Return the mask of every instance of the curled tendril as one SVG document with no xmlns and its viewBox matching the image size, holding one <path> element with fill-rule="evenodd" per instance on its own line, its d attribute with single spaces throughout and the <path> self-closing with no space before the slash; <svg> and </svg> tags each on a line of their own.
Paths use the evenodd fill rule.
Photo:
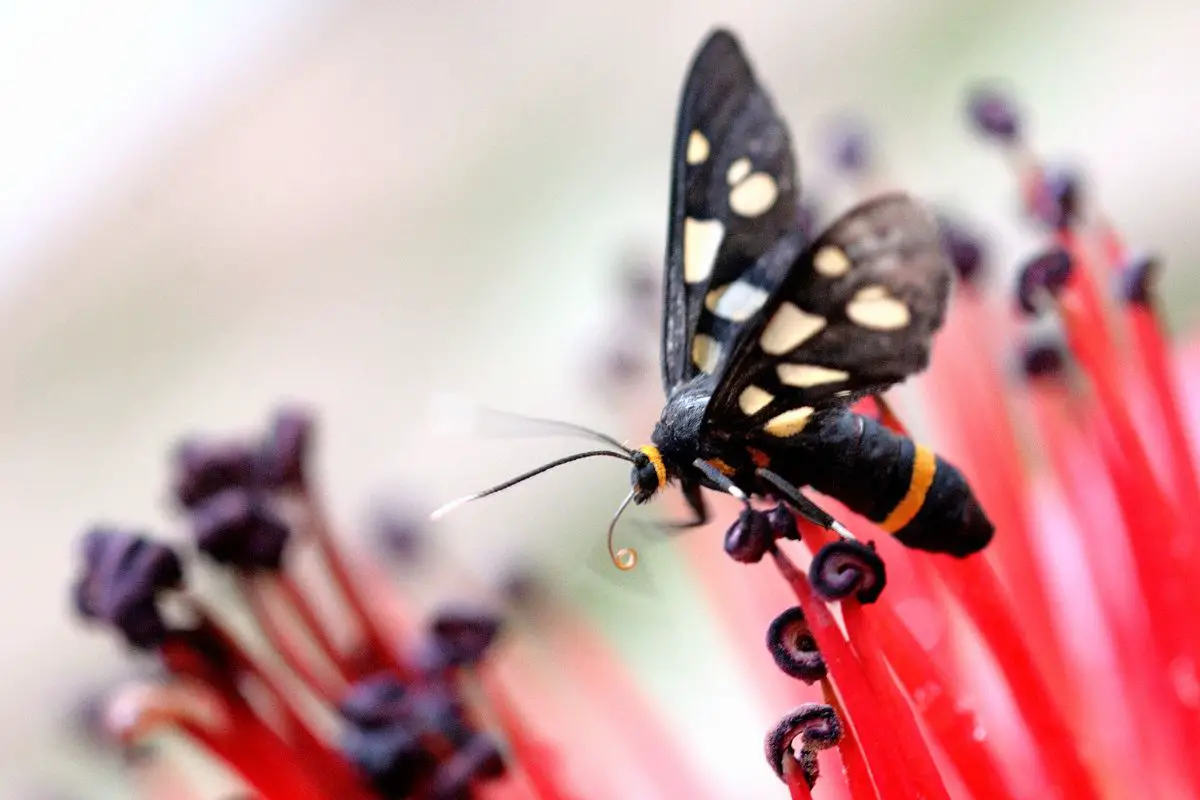
<svg viewBox="0 0 1200 800">
<path fill-rule="evenodd" d="M 1046 293 L 1055 297 L 1070 277 L 1072 270 L 1072 263 L 1069 254 L 1061 248 L 1055 248 L 1032 258 L 1022 268 L 1019 275 L 1017 289 L 1017 299 L 1020 310 L 1029 315 L 1036 315 L 1039 311 L 1039 295 Z"/>
<path fill-rule="evenodd" d="M 793 607 L 783 612 L 772 621 L 767 633 L 767 645 L 777 666 L 785 673 L 810 685 L 827 676 L 827 667 L 819 651 L 801 607 Z"/>
<path fill-rule="evenodd" d="M 873 547 L 854 540 L 842 540 L 827 544 L 820 549 L 812 560 L 809 572 L 809 579 L 815 591 L 827 600 L 839 600 L 853 594 L 860 603 L 872 603 L 880 596 L 886 584 L 886 573 L 884 563 Z"/>
<path fill-rule="evenodd" d="M 831 705 L 808 702 L 786 714 L 766 737 L 764 749 L 768 762 L 781 780 L 785 777 L 785 758 L 794 758 L 800 765 L 809 788 L 813 787 L 819 775 L 817 752 L 839 744 L 843 732 L 841 723 Z M 798 753 L 794 743 L 798 738 L 801 745 Z"/>
</svg>

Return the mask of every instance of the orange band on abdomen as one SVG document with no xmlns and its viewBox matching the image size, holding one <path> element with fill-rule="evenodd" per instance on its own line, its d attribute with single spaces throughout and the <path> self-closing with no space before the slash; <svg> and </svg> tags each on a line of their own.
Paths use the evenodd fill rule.
<svg viewBox="0 0 1200 800">
<path fill-rule="evenodd" d="M 915 445 L 915 450 L 909 488 L 906 494 L 883 521 L 878 526 L 889 533 L 894 533 L 909 523 L 918 513 L 924 502 L 935 475 L 937 466 L 936 455 L 930 450 L 920 445 Z"/>
</svg>

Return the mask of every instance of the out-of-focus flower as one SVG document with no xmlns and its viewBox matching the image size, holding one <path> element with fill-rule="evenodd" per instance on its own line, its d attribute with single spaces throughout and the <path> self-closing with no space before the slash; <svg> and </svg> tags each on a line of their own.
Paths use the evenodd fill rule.
<svg viewBox="0 0 1200 800">
<path fill-rule="evenodd" d="M 985 243 L 958 218 L 943 217 L 946 251 L 959 270 L 959 287 L 923 388 L 946 454 L 966 473 L 998 531 L 987 552 L 961 559 L 912 551 L 826 498 L 858 540 L 844 540 L 797 518 L 782 504 L 725 516 L 723 548 L 702 531 L 677 540 L 753 680 L 747 690 L 776 709 L 777 724 L 764 726 L 764 762 L 792 798 L 1103 798 L 1200 796 L 1200 764 L 1189 751 L 1200 738 L 1200 636 L 1187 613 L 1188 590 L 1200 576 L 1200 489 L 1169 346 L 1155 308 L 1156 260 L 1132 254 L 1082 190 L 1079 175 L 1046 171 L 1025 144 L 1023 120 L 1007 97 L 991 90 L 973 95 L 969 111 L 976 130 L 1004 147 L 1016 167 L 1025 209 L 1046 245 L 1021 271 L 1014 297 L 994 302 Z M 99 526 L 85 536 L 74 601 L 83 618 L 113 627 L 132 649 L 158 657 L 162 675 L 113 692 L 99 716 L 121 743 L 134 747 L 168 725 L 206 748 L 263 798 L 365 800 L 372 798 L 717 798 L 713 786 L 600 636 L 523 575 L 490 592 L 495 606 L 443 606 L 423 616 L 368 563 L 340 549 L 308 468 L 315 426 L 301 409 L 284 409 L 260 440 L 191 441 L 175 450 L 173 487 L 200 556 L 231 579 L 278 664 L 263 664 L 185 581 L 185 556 L 137 531 Z M 345 612 L 338 622 L 318 608 L 294 563 L 300 549 L 317 553 Z M 854 127 L 833 154 L 861 187 L 875 182 L 866 130 Z M 657 369 L 637 369 L 624 351 L 619 376 L 650 418 L 657 414 Z M 408 520 L 383 536 L 416 569 L 430 553 Z M 148 797 L 186 797 L 186 775 L 163 772 Z M 863 408 L 899 431 L 905 426 L 888 405 L 864 401 Z M 647 309 L 652 283 L 629 281 L 630 304 Z M 191 620 L 177 623 L 166 606 L 181 595 Z"/>
</svg>

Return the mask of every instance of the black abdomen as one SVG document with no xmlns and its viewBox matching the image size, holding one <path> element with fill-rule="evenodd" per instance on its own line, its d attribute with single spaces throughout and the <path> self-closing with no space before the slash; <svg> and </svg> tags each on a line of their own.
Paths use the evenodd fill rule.
<svg viewBox="0 0 1200 800">
<path fill-rule="evenodd" d="M 803 435 L 803 444 L 794 451 L 779 454 L 776 468 L 786 477 L 835 498 L 855 512 L 880 525 L 908 547 L 963 557 L 982 550 L 990 541 L 995 531 L 959 470 L 924 447 L 892 431 L 875 420 L 842 408 L 815 415 Z"/>
</svg>

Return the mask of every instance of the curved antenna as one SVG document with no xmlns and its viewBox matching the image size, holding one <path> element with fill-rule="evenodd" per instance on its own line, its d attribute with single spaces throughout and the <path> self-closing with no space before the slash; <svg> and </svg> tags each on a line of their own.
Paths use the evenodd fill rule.
<svg viewBox="0 0 1200 800">
<path fill-rule="evenodd" d="M 626 547 L 614 551 L 613 545 L 614 533 L 618 520 L 634 498 L 634 493 L 632 489 L 626 496 L 612 517 L 607 533 L 607 545 L 610 558 L 615 566 L 622 571 L 632 570 L 636 566 L 638 559 L 637 549 Z"/>
<path fill-rule="evenodd" d="M 632 455 L 633 451 L 614 437 L 608 435 L 580 424 L 559 420 L 532 416 L 491 408 L 464 400 L 456 401 L 459 407 L 450 411 L 446 423 L 459 422 L 471 415 L 479 416 L 486 415 L 502 420 L 524 423 L 543 430 L 530 432 L 526 431 L 526 435 L 547 435 L 551 433 L 562 433 L 579 435 L 611 446 L 622 452 Z M 521 435 L 522 432 L 510 430 L 491 430 L 500 435 Z"/>
<path fill-rule="evenodd" d="M 431 521 L 439 519 L 458 507 L 473 501 L 501 491 L 559 466 L 590 457 L 605 456 L 616 458 L 632 462 L 632 457 L 624 453 L 620 453 L 609 450 L 594 450 L 574 454 L 557 459 L 485 490 L 453 500 L 432 512 L 430 516 Z"/>
</svg>

